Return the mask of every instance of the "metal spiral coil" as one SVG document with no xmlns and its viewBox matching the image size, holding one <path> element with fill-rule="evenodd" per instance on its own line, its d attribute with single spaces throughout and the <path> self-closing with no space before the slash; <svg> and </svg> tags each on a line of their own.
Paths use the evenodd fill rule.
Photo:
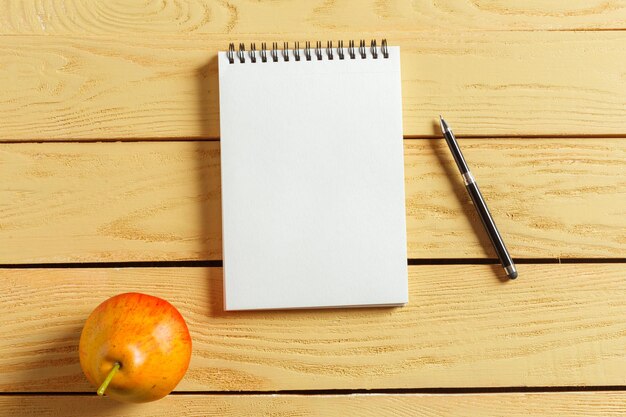
<svg viewBox="0 0 626 417">
<path fill-rule="evenodd" d="M 300 61 L 300 49 L 299 42 L 295 42 L 295 46 L 293 51 L 294 57 L 296 61 Z"/>
<path fill-rule="evenodd" d="M 333 47 L 333 41 L 328 40 L 324 48 L 321 41 L 316 41 L 315 47 L 311 48 L 311 42 L 306 41 L 303 49 L 301 51 L 299 42 L 294 42 L 294 48 L 290 50 L 288 42 L 284 42 L 282 49 L 279 50 L 278 43 L 274 41 L 269 51 L 265 42 L 261 42 L 261 49 L 257 51 L 255 43 L 251 43 L 249 51 L 246 51 L 244 43 L 240 43 L 237 50 L 234 43 L 230 43 L 226 56 L 230 64 L 234 64 L 237 59 L 241 63 L 264 63 L 268 62 L 268 50 L 272 62 L 278 62 L 282 57 L 282 61 L 289 62 L 291 56 L 296 61 L 300 61 L 302 52 L 306 61 L 311 61 L 314 56 L 316 60 L 333 60 L 336 55 L 339 60 L 350 59 L 352 60 L 357 59 L 357 55 L 354 40 L 350 40 L 346 49 L 344 46 L 344 41 L 340 39 L 337 43 L 337 48 Z M 369 53 L 370 59 L 378 59 L 379 54 L 384 58 L 389 58 L 389 51 L 386 39 L 382 39 L 380 47 L 377 46 L 377 41 L 374 39 L 370 41 Z M 359 40 L 358 55 L 360 59 L 368 59 L 368 48 L 365 40 Z"/>
<path fill-rule="evenodd" d="M 239 46 L 238 56 L 240 61 L 240 63 L 245 63 L 245 45 L 242 43 L 240 43 Z"/>
<path fill-rule="evenodd" d="M 255 43 L 252 43 L 251 46 L 249 54 L 252 63 L 256 63 L 256 47 Z"/>
<path fill-rule="evenodd" d="M 377 60 L 378 56 L 376 45 L 376 40 L 372 40 L 371 43 L 370 49 L 372 57 Z"/>
<path fill-rule="evenodd" d="M 354 40 L 350 40 L 349 43 L 348 51 L 351 59 L 355 59 L 355 51 L 354 47 L 355 43 Z"/>
</svg>

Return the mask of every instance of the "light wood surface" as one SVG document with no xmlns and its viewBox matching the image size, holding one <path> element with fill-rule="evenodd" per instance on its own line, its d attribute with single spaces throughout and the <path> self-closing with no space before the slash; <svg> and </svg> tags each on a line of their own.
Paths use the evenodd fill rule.
<svg viewBox="0 0 626 417">
<path fill-rule="evenodd" d="M 626 3 L 621 0 L 591 0 L 511 1 L 501 0 L 477 1 L 461 0 L 373 1 L 351 0 L 345 1 L 309 0 L 296 2 L 287 0 L 268 2 L 245 0 L 233 0 L 226 2 L 203 0 L 178 0 L 131 2 L 99 0 L 22 0 L 18 2 L 6 2 L 0 9 L 0 34 L 126 34 L 130 33 L 183 34 L 232 34 L 301 32 L 329 34 L 339 29 L 366 32 L 376 28 L 387 33 L 437 29 L 448 30 L 452 27 L 463 30 L 503 30 L 526 29 L 564 30 L 587 29 L 622 29 L 626 27 Z"/>
<path fill-rule="evenodd" d="M 0 398 L 0 406 L 8 415 L 29 417 L 84 416 L 87 409 L 92 417 L 114 417 L 122 416 L 145 417 L 187 417 L 204 416 L 227 417 L 255 415 L 277 417 L 337 417 L 352 416 L 375 417 L 385 416 L 408 417 L 420 416 L 429 417 L 451 416 L 496 417 L 506 416 L 511 417 L 561 417 L 565 415 L 575 417 L 590 416 L 609 417 L 626 415 L 626 394 L 619 392 L 574 393 L 433 395 L 412 394 L 408 395 L 323 395 L 319 396 L 285 395 L 270 396 L 218 395 L 197 396 L 191 395 L 170 396 L 156 403 L 136 405 L 118 404 L 103 398 L 87 397 L 16 396 Z"/>
<path fill-rule="evenodd" d="M 348 389 L 609 385 L 626 384 L 626 277 L 623 264 L 519 265 L 520 279 L 502 282 L 503 272 L 499 265 L 452 265 L 410 266 L 409 304 L 401 308 L 387 308 L 246 312 L 223 312 L 222 271 L 218 268 L 161 268 L 0 270 L 0 351 L 11 353 L 0 356 L 0 391 L 92 391 L 78 364 L 77 346 L 81 327 L 93 308 L 112 295 L 128 291 L 138 291 L 166 298 L 181 311 L 189 326 L 194 345 L 190 368 L 177 391 Z"/>
<path fill-rule="evenodd" d="M 27 0 L 0 2 L 0 228 L 0 265 L 21 264 L 22 269 L 0 269 L 0 415 L 189 416 L 193 415 L 342 416 L 457 416 L 626 416 L 626 86 L 626 0 L 363 0 L 261 0 Z M 410 304 L 404 308 L 314 310 L 223 313 L 221 270 L 160 261 L 221 260 L 218 79 L 216 53 L 234 42 L 372 39 L 401 46 L 408 240 L 407 256 L 432 265 L 410 265 Z M 133 289 L 170 299 L 188 320 L 194 340 L 193 364 L 175 394 L 155 403 L 136 406 L 120 405 L 94 396 L 78 366 L 78 335 L 89 312 L 104 298 Z M 476 258 L 494 257 L 451 159 L 434 120 L 442 113 L 455 131 L 514 258 L 531 258 L 532 264 L 519 264 L 520 279 L 504 283 L 499 265 L 480 265 Z M 143 261 L 146 269 L 83 263 Z M 513 393 L 526 385 L 542 393 Z M 418 394 L 418 389 L 435 389 L 440 395 Z M 35 263 L 68 263 L 49 269 Z M 583 386 L 595 392 L 567 392 Z"/>
<path fill-rule="evenodd" d="M 0 263 L 89 262 L 184 260 L 221 260 L 221 215 L 219 142 L 0 144 L 0 177 L 14 179 L 0 190 L 0 239 L 12 242 L 0 247 Z M 491 139 L 461 139 L 460 143 L 514 257 L 519 258 L 598 258 L 625 257 L 626 248 L 626 141 L 619 139 Z M 464 188 L 462 180 L 443 140 L 405 140 L 405 161 L 408 249 L 408 258 L 471 258 L 496 257 Z"/>
<path fill-rule="evenodd" d="M 440 136 L 439 128 L 432 122 L 434 117 L 443 113 L 458 136 L 581 135 L 625 135 L 626 83 L 620 62 L 626 62 L 626 31 L 558 32 L 404 32 L 395 34 L 351 32 L 334 33 L 336 40 L 388 36 L 390 44 L 402 46 L 403 133 L 408 136 Z M 29 140 L 215 138 L 219 137 L 217 50 L 225 50 L 232 41 L 312 40 L 310 36 L 298 33 L 291 35 L 243 36 L 199 35 L 191 37 L 121 36 L 5 36 L 0 38 L 0 111 L 4 116 L 0 127 L 0 140 Z"/>
</svg>

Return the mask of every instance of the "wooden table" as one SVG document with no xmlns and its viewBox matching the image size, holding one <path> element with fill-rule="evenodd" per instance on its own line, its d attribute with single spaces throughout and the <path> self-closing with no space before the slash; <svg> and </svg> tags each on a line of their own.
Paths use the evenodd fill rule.
<svg viewBox="0 0 626 417">
<path fill-rule="evenodd" d="M 104 0 L 27 0 L 0 5 L 0 264 L 0 415 L 194 416 L 511 415 L 626 415 L 626 3 L 622 0 L 523 2 L 453 0 L 268 2 L 179 0 L 111 2 Z M 232 41 L 290 41 L 385 38 L 402 50 L 410 304 L 404 308 L 225 313 L 222 302 L 218 81 L 216 52 Z M 175 393 L 156 403 L 128 407 L 96 396 L 79 369 L 77 346 L 81 327 L 90 311 L 108 296 L 135 290 L 165 297 L 178 307 L 189 324 L 195 346 L 189 371 Z M 513 256 L 518 260 L 520 279 L 506 283 L 436 124 L 440 112 L 452 124 Z"/>
</svg>

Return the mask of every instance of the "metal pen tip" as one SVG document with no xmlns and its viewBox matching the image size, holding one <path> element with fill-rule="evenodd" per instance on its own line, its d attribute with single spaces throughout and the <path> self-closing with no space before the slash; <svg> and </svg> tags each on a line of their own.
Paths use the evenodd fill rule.
<svg viewBox="0 0 626 417">
<path fill-rule="evenodd" d="M 515 279 L 518 277 L 518 273 L 516 268 L 514 264 L 510 264 L 512 265 L 509 265 L 504 268 L 505 272 L 509 278 L 510 279 Z"/>
<path fill-rule="evenodd" d="M 446 122 L 442 117 L 440 114 L 440 124 L 442 132 L 443 133 L 447 132 L 445 131 L 450 131 L 450 129 Z"/>
</svg>

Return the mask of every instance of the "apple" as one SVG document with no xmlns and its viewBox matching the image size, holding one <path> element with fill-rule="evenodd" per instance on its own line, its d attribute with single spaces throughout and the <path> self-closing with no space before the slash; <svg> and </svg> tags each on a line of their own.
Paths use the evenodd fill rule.
<svg viewBox="0 0 626 417">
<path fill-rule="evenodd" d="M 90 383 L 99 388 L 97 393 L 102 396 L 106 390 L 107 397 L 123 402 L 147 402 L 157 400 L 169 394 L 184 376 L 188 367 L 191 355 L 191 339 L 186 323 L 178 310 L 167 301 L 157 297 L 138 293 L 125 293 L 110 298 L 99 305 L 88 318 L 82 330 L 79 345 L 79 356 L 81 368 Z"/>
</svg>

